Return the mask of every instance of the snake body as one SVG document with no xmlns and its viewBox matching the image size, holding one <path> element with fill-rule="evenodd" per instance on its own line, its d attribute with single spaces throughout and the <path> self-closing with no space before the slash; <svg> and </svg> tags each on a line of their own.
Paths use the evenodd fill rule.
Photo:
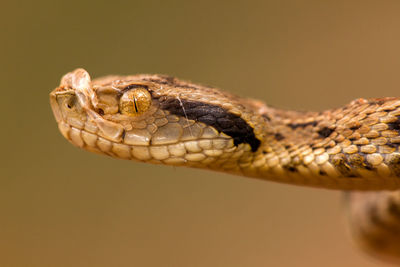
<svg viewBox="0 0 400 267">
<path fill-rule="evenodd" d="M 50 102 L 60 131 L 72 144 L 90 151 L 118 158 L 158 164 L 193 167 L 292 184 L 343 190 L 369 190 L 349 194 L 349 216 L 355 235 L 366 250 L 384 258 L 400 259 L 400 192 L 372 192 L 379 190 L 395 190 L 400 188 L 400 98 L 358 99 L 341 108 L 319 112 L 300 112 L 272 108 L 257 100 L 242 98 L 214 88 L 195 84 L 164 75 L 108 76 L 92 80 L 86 70 L 78 69 L 63 76 L 60 85 L 50 95 Z"/>
</svg>

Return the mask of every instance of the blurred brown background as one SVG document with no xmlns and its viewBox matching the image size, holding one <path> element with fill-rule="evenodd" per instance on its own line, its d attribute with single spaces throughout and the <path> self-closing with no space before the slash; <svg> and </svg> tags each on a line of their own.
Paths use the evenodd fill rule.
<svg viewBox="0 0 400 267">
<path fill-rule="evenodd" d="M 6 1 L 0 11 L 1 33 L 1 52 L 0 77 L 2 94 L 1 115 L 0 243 L 0 266 L 10 267 L 85 266 L 370 266 L 383 266 L 357 250 L 349 237 L 339 192 L 283 185 L 204 171 L 149 165 L 117 160 L 84 152 L 72 146 L 59 134 L 49 106 L 48 94 L 58 83 L 63 74 L 77 67 L 85 67 L 93 77 L 109 74 L 163 73 L 205 84 L 210 84 L 238 94 L 261 99 L 272 105 L 289 108 L 321 110 L 345 104 L 358 97 L 400 96 L 400 1 L 281 1 L 109 1 L 49 1 Z"/>
</svg>

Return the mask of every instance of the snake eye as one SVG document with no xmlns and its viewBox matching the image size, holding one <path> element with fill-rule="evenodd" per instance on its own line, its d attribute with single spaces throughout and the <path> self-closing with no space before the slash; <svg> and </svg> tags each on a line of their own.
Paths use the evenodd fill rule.
<svg viewBox="0 0 400 267">
<path fill-rule="evenodd" d="M 119 107 L 122 114 L 132 116 L 137 116 L 142 114 L 146 111 L 148 110 L 151 105 L 151 96 L 149 92 L 145 89 L 143 88 L 135 88 L 124 93 L 120 99 Z"/>
</svg>

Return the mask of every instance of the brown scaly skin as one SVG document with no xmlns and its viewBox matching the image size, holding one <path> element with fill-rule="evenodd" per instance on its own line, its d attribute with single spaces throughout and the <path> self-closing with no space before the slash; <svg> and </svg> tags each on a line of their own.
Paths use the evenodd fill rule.
<svg viewBox="0 0 400 267">
<path fill-rule="evenodd" d="M 91 81 L 88 73 L 81 68 L 62 77 L 61 85 L 50 94 L 51 105 L 61 133 L 73 144 L 84 149 L 118 158 L 161 164 L 202 168 L 262 179 L 307 186 L 346 190 L 392 190 L 400 188 L 400 98 L 388 98 L 367 100 L 359 99 L 342 108 L 320 112 L 299 112 L 275 109 L 255 100 L 243 99 L 217 89 L 193 84 L 172 77 L 157 75 L 109 76 Z M 358 199 L 350 206 L 352 222 L 363 216 L 354 214 L 360 213 L 370 219 L 361 221 L 361 226 L 354 226 L 355 232 L 364 241 L 365 247 L 400 258 L 400 237 L 389 239 L 399 232 L 400 218 L 400 199 L 395 191 L 389 198 L 389 193 L 370 193 L 366 196 L 354 195 L 349 197 Z M 135 98 L 130 102 L 121 104 L 123 99 Z M 375 229 L 386 229 L 382 233 Z"/>
</svg>

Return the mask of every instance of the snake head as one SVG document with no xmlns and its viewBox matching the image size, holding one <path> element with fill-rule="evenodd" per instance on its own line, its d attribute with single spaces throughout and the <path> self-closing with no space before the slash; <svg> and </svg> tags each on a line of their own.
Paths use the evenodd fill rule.
<svg viewBox="0 0 400 267">
<path fill-rule="evenodd" d="M 257 108 L 250 109 L 243 104 L 245 100 L 209 87 L 196 85 L 167 76 L 159 75 L 110 76 L 92 80 L 86 70 L 78 69 L 65 75 L 61 80 L 60 86 L 51 92 L 50 97 L 51 106 L 60 130 L 64 137 L 77 146 L 87 150 L 119 158 L 174 165 L 180 165 L 221 169 L 216 165 L 226 164 L 231 169 L 240 167 L 234 166 L 240 157 L 256 152 L 260 146 L 262 136 L 265 131 L 260 125 L 266 124 L 254 121 L 263 118 L 255 115 Z"/>
</svg>

